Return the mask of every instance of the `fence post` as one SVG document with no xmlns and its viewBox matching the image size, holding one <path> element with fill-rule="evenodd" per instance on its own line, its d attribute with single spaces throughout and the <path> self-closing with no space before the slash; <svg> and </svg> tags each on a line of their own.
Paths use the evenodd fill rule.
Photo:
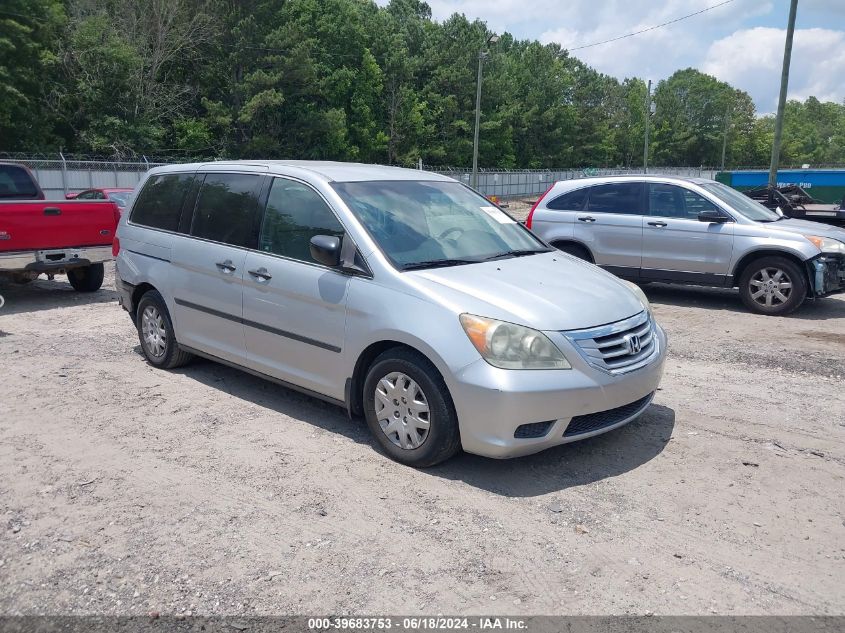
<svg viewBox="0 0 845 633">
<path fill-rule="evenodd" d="M 62 178 L 62 183 L 65 197 L 68 193 L 67 174 L 67 169 L 65 157 L 64 157 L 62 152 L 60 150 L 60 156 L 62 164 L 62 170 L 61 168 Z"/>
<path fill-rule="evenodd" d="M 148 160 L 147 160 L 145 155 L 142 155 L 142 158 L 145 165 L 145 171 L 149 171 L 149 165 Z"/>
</svg>

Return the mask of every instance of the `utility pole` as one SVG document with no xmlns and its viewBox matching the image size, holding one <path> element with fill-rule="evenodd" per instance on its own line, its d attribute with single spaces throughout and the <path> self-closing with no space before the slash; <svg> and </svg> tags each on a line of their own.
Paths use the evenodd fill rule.
<svg viewBox="0 0 845 633">
<path fill-rule="evenodd" d="M 649 79 L 647 86 L 647 92 L 645 100 L 645 109 L 644 107 L 645 119 L 644 150 L 643 157 L 643 169 L 644 173 L 648 173 L 648 163 L 649 141 L 649 133 L 651 110 L 651 89 L 652 81 Z"/>
<path fill-rule="evenodd" d="M 775 125 L 768 185 L 771 189 L 777 185 L 777 175 L 781 146 L 784 114 L 788 85 L 792 46 L 798 0 L 791 0 L 785 44 L 779 97 Z"/>
<path fill-rule="evenodd" d="M 477 189 L 478 183 L 478 154 L 479 138 L 480 116 L 482 81 L 482 73 L 484 60 L 491 54 L 485 50 L 480 50 L 478 56 L 477 87 L 476 99 L 475 118 L 471 185 L 472 189 Z M 499 36 L 492 34 L 487 39 L 485 43 L 485 47 L 490 44 L 498 42 Z"/>
<path fill-rule="evenodd" d="M 723 138 L 721 157 L 721 164 L 720 171 L 724 171 L 725 167 L 726 159 L 726 152 L 727 138 L 729 126 L 730 118 L 731 103 L 729 100 L 725 111 L 724 123 Z"/>
</svg>

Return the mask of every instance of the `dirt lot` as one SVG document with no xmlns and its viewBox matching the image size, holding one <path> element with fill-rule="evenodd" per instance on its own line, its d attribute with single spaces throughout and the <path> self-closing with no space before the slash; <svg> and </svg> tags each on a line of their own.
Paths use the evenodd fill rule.
<svg viewBox="0 0 845 633">
<path fill-rule="evenodd" d="M 647 291 L 672 344 L 662 389 L 642 419 L 608 435 L 521 459 L 502 462 L 464 455 L 429 471 L 415 471 L 392 462 L 375 450 L 362 423 L 350 422 L 338 409 L 212 362 L 198 362 L 169 374 L 144 364 L 132 325 L 108 288 L 88 297 L 74 293 L 62 278 L 23 286 L 0 286 L 7 303 L 0 313 L 0 353 L 3 389 L 0 417 L 0 613 L 197 614 L 343 613 L 676 614 L 844 614 L 845 606 L 845 297 L 810 303 L 792 318 L 765 318 L 745 313 L 735 292 L 651 286 Z"/>
</svg>

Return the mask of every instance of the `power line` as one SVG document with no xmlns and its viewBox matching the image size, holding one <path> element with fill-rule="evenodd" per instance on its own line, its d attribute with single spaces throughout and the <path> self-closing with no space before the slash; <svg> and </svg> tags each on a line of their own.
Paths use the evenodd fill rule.
<svg viewBox="0 0 845 633">
<path fill-rule="evenodd" d="M 617 41 L 628 38 L 664 27 L 704 13 L 728 4 L 735 0 L 726 0 L 718 4 L 710 6 L 696 12 L 656 25 L 637 31 L 606 40 L 567 49 L 571 51 L 569 52 L 601 45 Z"/>
</svg>

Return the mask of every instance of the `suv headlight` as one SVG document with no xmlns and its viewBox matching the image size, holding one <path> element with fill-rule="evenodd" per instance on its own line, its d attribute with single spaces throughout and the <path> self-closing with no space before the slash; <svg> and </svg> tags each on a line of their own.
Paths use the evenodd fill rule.
<svg viewBox="0 0 845 633">
<path fill-rule="evenodd" d="M 463 329 L 484 360 L 495 367 L 506 369 L 571 369 L 570 365 L 562 353 L 544 333 L 524 326 L 469 314 L 461 314 L 460 321 Z"/>
<path fill-rule="evenodd" d="M 845 254 L 845 242 L 834 239 L 817 236 L 805 236 L 811 242 L 821 251 L 825 253 Z"/>
<path fill-rule="evenodd" d="M 642 289 L 636 284 L 626 280 L 622 280 L 627 284 L 642 303 L 645 310 L 650 310 L 650 303 L 646 295 Z"/>
</svg>

